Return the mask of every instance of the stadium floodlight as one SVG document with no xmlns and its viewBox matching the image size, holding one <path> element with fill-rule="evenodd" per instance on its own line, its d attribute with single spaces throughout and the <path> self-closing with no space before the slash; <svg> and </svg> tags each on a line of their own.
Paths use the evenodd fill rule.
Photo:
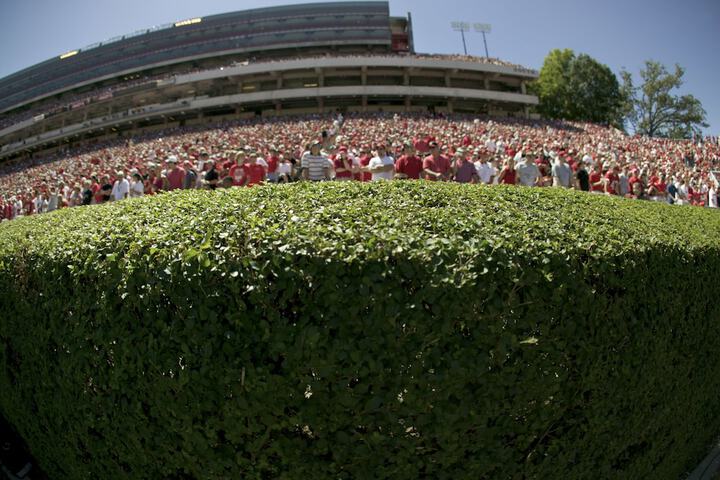
<svg viewBox="0 0 720 480">
<path fill-rule="evenodd" d="M 484 44 L 486 57 L 489 57 L 486 38 L 486 33 L 490 33 L 492 29 L 491 24 L 477 23 L 470 24 L 469 22 L 454 21 L 451 22 L 451 26 L 454 31 L 459 31 L 461 34 L 463 45 L 465 55 L 467 55 L 467 50 L 465 37 L 464 33 L 471 30 L 471 28 L 478 33 L 482 33 L 483 37 Z"/>
<path fill-rule="evenodd" d="M 464 54 L 467 55 L 467 50 L 465 38 L 464 33 L 466 31 L 470 31 L 471 26 L 468 22 L 452 21 L 451 26 L 454 31 L 460 31 L 462 39 L 464 51 Z"/>
<path fill-rule="evenodd" d="M 482 33 L 485 48 L 486 58 L 489 58 L 486 37 L 486 33 L 491 33 L 492 28 L 490 24 L 476 23 L 474 25 L 474 30 L 479 33 Z"/>
</svg>

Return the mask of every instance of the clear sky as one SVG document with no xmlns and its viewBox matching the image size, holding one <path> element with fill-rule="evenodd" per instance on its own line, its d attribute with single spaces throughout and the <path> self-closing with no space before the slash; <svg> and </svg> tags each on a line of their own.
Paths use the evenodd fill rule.
<svg viewBox="0 0 720 480">
<path fill-rule="evenodd" d="M 403 16 L 410 12 L 413 17 L 416 51 L 427 53 L 462 53 L 461 34 L 451 31 L 450 22 L 456 20 L 491 24 L 493 31 L 487 36 L 490 55 L 539 70 L 546 54 L 553 48 L 571 48 L 577 53 L 586 53 L 618 72 L 622 67 L 636 74 L 647 58 L 660 61 L 670 68 L 677 62 L 687 70 L 682 93 L 691 93 L 700 99 L 708 115 L 708 134 L 720 135 L 720 0 L 390 0 L 390 15 Z M 68 51 L 117 36 L 182 19 L 253 8 L 308 2 L 288 0 L 23 0 L 0 0 L 0 17 L 3 21 L 0 31 L 0 77 Z M 481 34 L 469 33 L 466 38 L 469 54 L 484 55 Z"/>
</svg>

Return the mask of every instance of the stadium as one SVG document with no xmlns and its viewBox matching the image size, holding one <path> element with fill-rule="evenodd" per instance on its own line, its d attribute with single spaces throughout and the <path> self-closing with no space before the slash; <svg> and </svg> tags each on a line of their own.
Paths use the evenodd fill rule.
<svg viewBox="0 0 720 480">
<path fill-rule="evenodd" d="M 388 2 L 337 2 L 275 7 L 188 19 L 115 38 L 63 54 L 0 79 L 0 159 L 27 156 L 35 152 L 51 152 L 59 146 L 72 146 L 89 140 L 98 141 L 180 126 L 204 124 L 230 119 L 331 112 L 390 112 L 481 113 L 499 116 L 529 117 L 529 108 L 537 104 L 537 97 L 526 92 L 526 84 L 538 76 L 535 71 L 508 63 L 481 58 L 417 54 L 414 48 L 412 17 L 390 17 Z"/>
</svg>

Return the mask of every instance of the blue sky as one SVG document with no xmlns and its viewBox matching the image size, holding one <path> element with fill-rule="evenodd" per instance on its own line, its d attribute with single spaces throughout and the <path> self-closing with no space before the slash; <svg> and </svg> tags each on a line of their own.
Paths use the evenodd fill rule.
<svg viewBox="0 0 720 480">
<path fill-rule="evenodd" d="M 405 15 L 409 11 L 413 15 L 416 51 L 435 53 L 462 53 L 461 34 L 452 31 L 449 24 L 454 20 L 492 24 L 493 31 L 487 36 L 490 55 L 537 69 L 541 67 L 545 55 L 553 48 L 571 48 L 577 53 L 586 53 L 618 72 L 622 67 L 636 74 L 647 58 L 660 61 L 670 68 L 677 62 L 687 70 L 682 93 L 691 93 L 702 101 L 710 126 L 705 133 L 720 135 L 720 62 L 718 51 L 720 44 L 720 0 L 465 0 L 390 0 L 391 15 Z M 0 77 L 62 53 L 119 35 L 186 18 L 266 6 L 302 3 L 307 1 L 210 0 L 0 0 L 0 17 L 4 19 L 0 35 Z M 484 55 L 481 34 L 469 33 L 466 38 L 470 54 Z"/>
</svg>

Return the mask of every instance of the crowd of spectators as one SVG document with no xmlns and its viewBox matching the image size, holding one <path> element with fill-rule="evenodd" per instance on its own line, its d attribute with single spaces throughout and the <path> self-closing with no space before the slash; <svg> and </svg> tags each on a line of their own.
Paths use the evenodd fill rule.
<svg viewBox="0 0 720 480">
<path fill-rule="evenodd" d="M 126 81 L 110 87 L 103 87 L 86 92 L 66 95 L 62 98 L 48 101 L 44 101 L 29 109 L 0 116 L 0 131 L 14 125 L 38 116 L 42 116 L 41 120 L 64 112 L 83 107 L 88 104 L 111 98 L 117 92 L 159 79 L 167 77 L 167 73 L 162 75 L 146 76 L 131 80 Z"/>
<path fill-rule="evenodd" d="M 691 141 L 629 136 L 616 129 L 592 124 L 504 118 L 478 118 L 460 115 L 365 113 L 348 115 L 318 115 L 232 121 L 209 127 L 183 127 L 63 152 L 46 157 L 0 163 L 0 217 L 6 219 L 69 207 L 114 201 L 178 189 L 244 187 L 270 182 L 319 181 L 371 181 L 413 179 L 576 189 L 596 194 L 717 208 L 718 182 L 713 172 L 720 162 L 720 142 L 717 137 Z"/>
<path fill-rule="evenodd" d="M 103 87 L 86 92 L 63 96 L 63 98 L 49 101 L 45 101 L 29 109 L 0 116 L 0 131 L 13 125 L 41 115 L 45 118 L 84 106 L 88 104 L 110 98 L 114 93 L 149 82 L 173 77 L 179 74 L 190 74 L 258 63 L 275 62 L 317 58 L 329 58 L 334 56 L 363 58 L 370 57 L 395 57 L 400 56 L 444 60 L 460 61 L 489 64 L 514 68 L 517 72 L 536 72 L 525 67 L 495 58 L 448 54 L 379 54 L 375 53 L 359 54 L 351 54 L 337 53 L 318 56 L 299 55 L 290 57 L 274 58 L 252 57 L 245 61 L 234 61 L 221 66 L 215 66 L 211 68 L 193 68 L 171 73 L 159 74 L 151 76 L 144 75 L 140 78 L 122 82 L 110 87 Z"/>
</svg>

